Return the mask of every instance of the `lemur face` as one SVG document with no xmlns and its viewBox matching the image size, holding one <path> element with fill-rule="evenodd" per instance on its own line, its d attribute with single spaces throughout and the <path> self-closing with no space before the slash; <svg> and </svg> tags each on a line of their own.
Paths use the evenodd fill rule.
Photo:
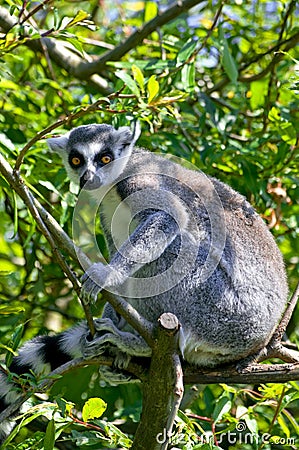
<svg viewBox="0 0 299 450">
<path fill-rule="evenodd" d="M 122 172 L 132 151 L 135 140 L 132 133 L 128 127 L 122 127 L 116 130 L 111 126 L 104 124 L 103 125 L 91 124 L 73 129 L 72 131 L 61 137 L 48 139 L 48 144 L 51 150 L 56 151 L 62 157 L 70 179 L 82 188 L 89 190 L 93 190 L 113 183 Z"/>
</svg>

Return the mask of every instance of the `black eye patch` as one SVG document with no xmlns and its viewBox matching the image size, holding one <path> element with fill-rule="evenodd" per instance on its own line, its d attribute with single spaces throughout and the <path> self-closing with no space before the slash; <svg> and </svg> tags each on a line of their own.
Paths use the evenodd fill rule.
<svg viewBox="0 0 299 450">
<path fill-rule="evenodd" d="M 72 150 L 69 155 L 69 158 L 68 158 L 70 166 L 74 169 L 76 169 L 83 166 L 85 164 L 85 160 L 82 154 L 75 150 Z"/>
</svg>

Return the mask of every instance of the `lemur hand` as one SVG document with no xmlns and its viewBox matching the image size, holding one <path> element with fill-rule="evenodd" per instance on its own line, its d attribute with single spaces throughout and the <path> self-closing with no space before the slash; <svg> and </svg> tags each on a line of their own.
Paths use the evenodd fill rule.
<svg viewBox="0 0 299 450">
<path fill-rule="evenodd" d="M 120 284 L 123 280 L 121 275 L 118 271 L 114 269 L 109 265 L 105 265 L 102 263 L 95 263 L 86 271 L 81 280 L 82 282 L 81 292 L 83 301 L 87 303 L 94 302 L 97 300 L 98 295 L 102 289 L 106 289 L 112 286 L 116 286 Z"/>
</svg>

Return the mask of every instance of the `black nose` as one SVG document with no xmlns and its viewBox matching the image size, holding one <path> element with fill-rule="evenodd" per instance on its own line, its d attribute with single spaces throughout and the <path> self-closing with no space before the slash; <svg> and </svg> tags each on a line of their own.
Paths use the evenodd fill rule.
<svg viewBox="0 0 299 450">
<path fill-rule="evenodd" d="M 86 183 L 90 182 L 94 179 L 94 175 L 95 175 L 92 171 L 88 170 L 86 170 L 86 172 L 81 176 L 80 181 L 80 188 L 82 189 Z"/>
</svg>

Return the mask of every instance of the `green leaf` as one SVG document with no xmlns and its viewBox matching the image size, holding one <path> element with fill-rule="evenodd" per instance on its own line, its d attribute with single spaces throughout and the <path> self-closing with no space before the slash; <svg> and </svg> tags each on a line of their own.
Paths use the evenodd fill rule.
<svg viewBox="0 0 299 450">
<path fill-rule="evenodd" d="M 268 80 L 269 79 L 265 78 L 264 79 L 258 80 L 251 83 L 250 86 L 251 95 L 250 99 L 250 103 L 252 110 L 254 110 L 264 105 L 266 94 L 267 96 L 268 86 Z"/>
<path fill-rule="evenodd" d="M 269 112 L 268 117 L 270 121 L 275 122 L 280 121 L 281 119 L 281 114 L 279 109 L 273 106 Z"/>
<path fill-rule="evenodd" d="M 147 22 L 153 19 L 158 13 L 158 6 L 156 2 L 152 1 L 146 1 L 145 4 L 144 21 Z"/>
<path fill-rule="evenodd" d="M 84 57 L 85 57 L 85 55 L 83 47 L 81 43 L 78 39 L 79 38 L 71 36 L 68 34 L 62 39 L 64 40 L 70 44 Z M 62 37 L 62 33 L 60 33 L 59 36 Z M 65 34 L 64 32 L 63 34 Z"/>
<path fill-rule="evenodd" d="M 274 128 L 277 130 L 280 135 L 282 140 L 288 144 L 291 145 L 295 145 L 297 141 L 297 133 L 292 123 L 281 117 L 281 113 L 279 109 L 275 107 L 272 107 L 268 115 L 269 120 L 274 123 Z"/>
<path fill-rule="evenodd" d="M 55 423 L 54 419 L 51 419 L 48 423 L 46 430 L 44 441 L 44 450 L 53 450 L 55 442 Z"/>
<path fill-rule="evenodd" d="M 260 187 L 258 182 L 257 181 L 259 177 L 258 178 L 258 173 L 257 166 L 248 160 L 244 159 L 246 158 L 238 158 L 239 163 L 242 168 L 243 172 L 243 176 L 246 182 L 246 184 L 249 190 L 254 193 L 258 193 Z"/>
<path fill-rule="evenodd" d="M 295 129 L 292 124 L 293 123 L 287 122 L 281 122 L 278 128 L 280 135 L 283 141 L 290 145 L 295 145 L 297 141 L 297 134 Z"/>
<path fill-rule="evenodd" d="M 280 415 L 277 417 L 277 421 L 286 437 L 289 438 L 291 434 L 290 435 L 290 430 L 289 423 L 287 423 L 282 415 Z M 297 427 L 298 429 L 299 432 L 299 427 Z"/>
<path fill-rule="evenodd" d="M 195 84 L 195 67 L 194 63 L 190 64 L 187 64 L 182 67 L 181 76 L 182 83 L 184 87 L 184 88 L 187 92 L 191 92 L 194 90 Z"/>
<path fill-rule="evenodd" d="M 234 83 L 236 83 L 238 79 L 238 71 L 236 63 L 230 51 L 229 46 L 227 40 L 224 35 L 223 31 L 221 27 L 219 27 L 219 39 L 222 52 L 221 59 L 221 61 L 226 73 L 231 81 Z"/>
<path fill-rule="evenodd" d="M 144 90 L 144 77 L 142 72 L 140 68 L 134 64 L 132 67 L 132 71 L 134 79 L 138 84 L 143 94 Z"/>
<path fill-rule="evenodd" d="M 215 423 L 218 422 L 222 419 L 223 415 L 229 412 L 232 406 L 232 403 L 230 397 L 225 394 L 219 398 L 217 402 L 212 416 L 213 418 Z"/>
<path fill-rule="evenodd" d="M 0 305 L 0 314 L 3 315 L 19 314 L 20 312 L 24 312 L 25 310 L 25 308 L 21 306 L 14 306 Z"/>
<path fill-rule="evenodd" d="M 194 52 L 197 46 L 197 41 L 194 41 L 193 39 L 189 39 L 183 47 L 182 47 L 177 56 L 177 66 L 180 65 L 188 60 Z"/>
<path fill-rule="evenodd" d="M 148 95 L 148 103 L 150 104 L 154 98 L 159 92 L 160 87 L 155 75 L 152 75 L 149 80 L 147 85 Z"/>
<path fill-rule="evenodd" d="M 140 91 L 135 81 L 127 72 L 119 70 L 118 69 L 115 73 L 116 76 L 122 80 L 132 93 L 136 95 L 138 97 L 140 97 Z"/>
<path fill-rule="evenodd" d="M 88 420 L 101 417 L 105 410 L 106 410 L 107 406 L 106 402 L 100 398 L 90 398 L 84 405 L 82 411 L 82 415 L 84 422 L 87 422 Z"/>
<path fill-rule="evenodd" d="M 82 10 L 79 10 L 74 18 L 70 20 L 65 24 L 62 25 L 62 29 L 66 29 L 67 28 L 75 25 L 79 22 L 81 22 L 89 17 L 89 14 Z"/>
</svg>

